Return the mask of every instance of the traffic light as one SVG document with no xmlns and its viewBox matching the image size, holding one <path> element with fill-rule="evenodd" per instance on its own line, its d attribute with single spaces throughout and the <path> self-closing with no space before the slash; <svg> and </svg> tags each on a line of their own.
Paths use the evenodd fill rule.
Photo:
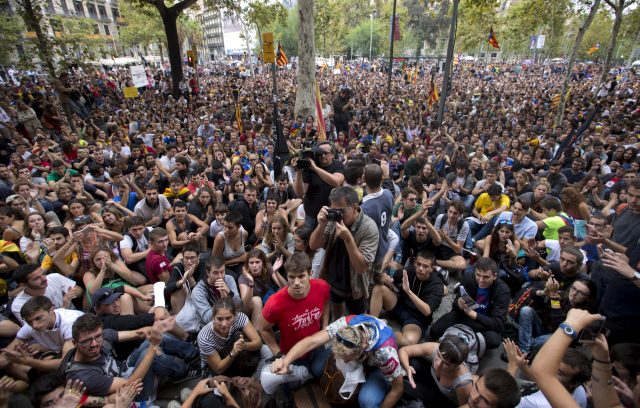
<svg viewBox="0 0 640 408">
<path fill-rule="evenodd" d="M 263 47 L 263 63 L 275 63 L 274 37 L 272 32 L 262 33 Z"/>
<path fill-rule="evenodd" d="M 197 60 L 195 51 L 193 50 L 188 50 L 187 53 L 187 65 L 190 67 L 195 67 L 196 63 L 197 65 Z"/>
</svg>

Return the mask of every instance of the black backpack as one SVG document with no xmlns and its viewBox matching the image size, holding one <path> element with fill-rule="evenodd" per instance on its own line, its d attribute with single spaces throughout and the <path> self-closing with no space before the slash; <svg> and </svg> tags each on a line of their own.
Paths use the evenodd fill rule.
<svg viewBox="0 0 640 408">
<path fill-rule="evenodd" d="M 460 233 L 461 229 L 462 230 L 465 220 L 465 218 L 461 215 L 458 220 L 457 225 L 457 233 Z M 441 228 L 447 223 L 448 218 L 448 214 L 445 212 L 442 217 L 441 222 L 440 224 Z"/>
</svg>

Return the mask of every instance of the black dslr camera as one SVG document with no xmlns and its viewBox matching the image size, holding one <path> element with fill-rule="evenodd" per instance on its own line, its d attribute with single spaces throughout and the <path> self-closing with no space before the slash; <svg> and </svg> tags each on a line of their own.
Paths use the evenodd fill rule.
<svg viewBox="0 0 640 408">
<path fill-rule="evenodd" d="M 330 208 L 328 209 L 327 210 L 327 220 L 330 221 L 339 222 L 343 220 L 343 210 L 339 209 L 334 209 Z"/>
</svg>

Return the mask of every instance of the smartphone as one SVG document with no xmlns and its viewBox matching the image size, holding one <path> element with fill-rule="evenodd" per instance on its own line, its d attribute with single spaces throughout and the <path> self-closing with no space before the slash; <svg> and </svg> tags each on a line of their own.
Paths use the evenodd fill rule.
<svg viewBox="0 0 640 408">
<path fill-rule="evenodd" d="M 475 301 L 467 292 L 463 286 L 460 286 L 460 294 L 463 301 L 467 306 L 469 308 L 473 310 L 473 309 L 477 309 L 479 306 Z"/>
<path fill-rule="evenodd" d="M 602 333 L 606 329 L 604 329 L 606 318 L 603 318 L 592 323 L 587 327 L 581 331 L 578 341 L 582 343 L 587 342 L 594 342 L 598 334 Z"/>
</svg>

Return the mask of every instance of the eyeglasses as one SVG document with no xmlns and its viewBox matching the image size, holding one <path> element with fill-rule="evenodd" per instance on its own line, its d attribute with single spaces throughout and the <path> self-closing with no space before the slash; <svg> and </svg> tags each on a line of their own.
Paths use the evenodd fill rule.
<svg viewBox="0 0 640 408">
<path fill-rule="evenodd" d="M 569 290 L 581 296 L 586 297 L 590 296 L 590 293 L 588 292 L 577 289 L 575 286 L 571 286 Z"/>
<path fill-rule="evenodd" d="M 84 347 L 88 347 L 92 345 L 94 341 L 99 344 L 102 343 L 103 339 L 103 332 L 98 335 L 78 342 L 79 345 Z"/>
</svg>

